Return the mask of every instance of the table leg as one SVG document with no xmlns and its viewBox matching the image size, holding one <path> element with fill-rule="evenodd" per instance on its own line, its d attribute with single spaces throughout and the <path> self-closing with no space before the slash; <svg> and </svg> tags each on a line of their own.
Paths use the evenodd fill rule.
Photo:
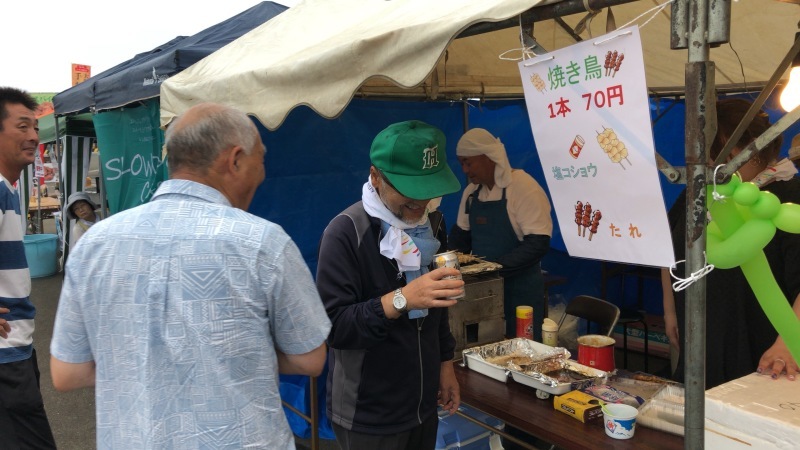
<svg viewBox="0 0 800 450">
<path fill-rule="evenodd" d="M 464 413 L 460 410 L 456 410 L 456 414 L 464 418 L 477 425 L 496 433 L 505 439 L 509 440 L 522 447 L 526 449 L 533 450 L 537 450 L 540 448 L 535 447 L 530 444 L 526 443 L 515 437 L 505 432 L 485 423 L 470 416 Z"/>
</svg>

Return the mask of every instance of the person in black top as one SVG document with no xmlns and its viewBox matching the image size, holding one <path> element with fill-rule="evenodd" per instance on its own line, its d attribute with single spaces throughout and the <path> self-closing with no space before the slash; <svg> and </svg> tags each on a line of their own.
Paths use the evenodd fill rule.
<svg viewBox="0 0 800 450">
<path fill-rule="evenodd" d="M 771 374 L 776 378 L 783 374 L 793 381 L 798 373 L 798 365 L 766 316 L 740 268 L 715 269 L 707 275 L 706 298 L 706 390 L 756 371 Z M 800 236 L 779 230 L 764 251 L 775 279 L 796 313 L 800 316 L 800 254 Z M 760 189 L 772 192 L 784 203 L 800 203 L 800 178 L 791 173 L 784 176 L 761 176 L 767 171 L 771 171 L 780 150 L 782 139 L 778 138 L 741 168 L 739 173 L 743 181 L 765 180 Z M 662 280 L 666 332 L 672 346 L 681 350 L 685 334 L 685 296 L 683 291 L 673 292 L 668 269 L 662 269 Z M 725 99 L 717 103 L 718 129 L 710 150 L 710 159 L 716 159 L 735 129 L 750 107 L 750 102 L 742 99 Z M 679 262 L 685 259 L 686 213 L 686 195 L 685 190 L 676 201 L 669 213 L 669 218 L 676 258 Z M 770 125 L 768 117 L 762 110 L 756 116 L 731 153 L 731 158 L 763 133 Z M 673 378 L 684 381 L 684 355 L 681 351 Z M 679 265 L 675 275 L 685 279 L 684 265 Z"/>
<path fill-rule="evenodd" d="M 317 287 L 332 323 L 329 339 L 329 371 L 327 383 L 327 410 L 338 444 L 344 449 L 431 449 L 435 447 L 438 426 L 437 405 L 453 414 L 460 404 L 460 395 L 452 364 L 456 341 L 450 332 L 447 308 L 457 302 L 448 298 L 462 295 L 464 282 L 456 278 L 460 272 L 453 268 L 428 269 L 434 254 L 443 250 L 442 241 L 434 236 L 430 222 L 441 223 L 440 216 L 429 214 L 432 199 L 460 190 L 460 184 L 446 163 L 444 134 L 437 128 L 419 121 L 408 121 L 390 125 L 374 139 L 370 153 L 371 164 L 369 178 L 362 188 L 362 199 L 331 220 L 321 238 L 317 276 Z"/>
</svg>

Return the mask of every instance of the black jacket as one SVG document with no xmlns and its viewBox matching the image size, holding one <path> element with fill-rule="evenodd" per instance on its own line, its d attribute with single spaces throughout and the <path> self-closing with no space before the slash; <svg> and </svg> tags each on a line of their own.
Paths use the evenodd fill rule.
<svg viewBox="0 0 800 450">
<path fill-rule="evenodd" d="M 333 422 L 347 429 L 367 434 L 393 434 L 409 430 L 436 413 L 441 362 L 453 360 L 455 341 L 450 331 L 447 308 L 432 308 L 424 319 L 409 319 L 407 313 L 396 320 L 386 319 L 380 300 L 381 296 L 405 285 L 403 275 L 399 276 L 395 263 L 378 253 L 381 234 L 380 220 L 367 215 L 359 201 L 333 219 L 325 230 L 320 243 L 317 277 L 317 286 L 333 326 L 328 339 L 329 351 L 329 371 L 327 383 L 327 412 Z"/>
</svg>

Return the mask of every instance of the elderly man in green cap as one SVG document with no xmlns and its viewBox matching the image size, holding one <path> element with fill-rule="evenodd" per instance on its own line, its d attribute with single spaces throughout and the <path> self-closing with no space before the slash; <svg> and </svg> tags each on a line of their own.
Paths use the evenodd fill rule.
<svg viewBox="0 0 800 450">
<path fill-rule="evenodd" d="M 428 271 L 433 255 L 444 248 L 434 234 L 429 217 L 432 200 L 460 190 L 460 184 L 446 162 L 444 134 L 438 129 L 421 121 L 407 121 L 391 125 L 376 136 L 370 151 L 370 175 L 362 190 L 362 198 L 333 219 L 324 232 L 320 245 L 317 275 L 317 286 L 333 326 L 329 338 L 328 412 L 339 445 L 344 449 L 434 449 L 438 425 L 437 404 L 452 414 L 459 407 L 460 396 L 452 365 L 455 343 L 449 328 L 447 308 L 457 302 L 449 298 L 463 294 L 463 280 L 448 278 L 459 274 L 457 269 L 444 268 Z"/>
</svg>

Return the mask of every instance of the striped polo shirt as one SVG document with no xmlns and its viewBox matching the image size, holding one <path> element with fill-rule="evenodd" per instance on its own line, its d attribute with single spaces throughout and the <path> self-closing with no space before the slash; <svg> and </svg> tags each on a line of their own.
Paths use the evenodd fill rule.
<svg viewBox="0 0 800 450">
<path fill-rule="evenodd" d="M 32 355 L 32 338 L 34 327 L 35 308 L 30 300 L 31 284 L 30 274 L 24 250 L 20 202 L 18 191 L 0 174 L 0 306 L 7 308 L 11 311 L 1 316 L 8 321 L 11 329 L 7 339 L 0 338 L 0 364 L 24 360 Z"/>
</svg>

